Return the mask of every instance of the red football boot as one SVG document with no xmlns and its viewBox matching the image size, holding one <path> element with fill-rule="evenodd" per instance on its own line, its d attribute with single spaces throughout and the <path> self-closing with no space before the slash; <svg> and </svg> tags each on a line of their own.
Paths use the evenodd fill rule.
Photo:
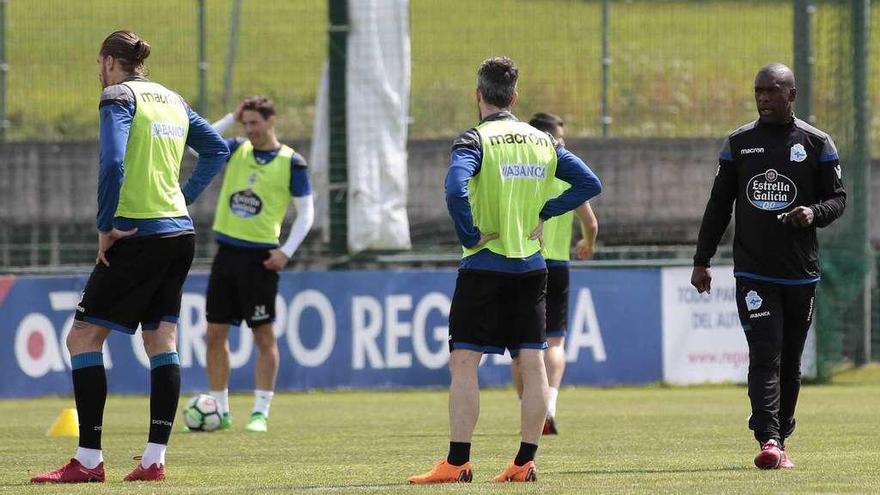
<svg viewBox="0 0 880 495">
<path fill-rule="evenodd" d="M 31 483 L 76 483 L 99 482 L 104 482 L 105 478 L 104 463 L 102 462 L 93 469 L 89 469 L 83 466 L 80 462 L 73 458 L 65 465 L 55 470 L 38 475 L 31 478 Z"/>
<path fill-rule="evenodd" d="M 785 469 L 790 469 L 795 468 L 795 464 L 792 461 L 787 454 L 787 451 L 785 447 L 781 448 L 782 453 L 782 457 L 778 468 Z"/>
<path fill-rule="evenodd" d="M 164 465 L 156 464 L 157 463 L 152 464 L 147 468 L 142 467 L 141 463 L 139 461 L 137 465 L 122 481 L 162 481 L 165 477 L 165 469 Z"/>
<path fill-rule="evenodd" d="M 554 417 L 550 416 L 547 416 L 543 428 L 542 435 L 558 435 L 558 430 L 555 421 Z"/>
<path fill-rule="evenodd" d="M 761 451 L 754 457 L 754 464 L 761 469 L 775 469 L 779 468 L 784 454 L 782 450 L 779 448 L 778 441 L 774 439 L 771 439 L 761 445 Z"/>
</svg>

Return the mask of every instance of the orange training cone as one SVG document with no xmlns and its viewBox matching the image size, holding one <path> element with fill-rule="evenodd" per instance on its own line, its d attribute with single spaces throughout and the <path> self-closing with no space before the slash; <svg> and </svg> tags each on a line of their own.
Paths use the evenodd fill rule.
<svg viewBox="0 0 880 495">
<path fill-rule="evenodd" d="M 78 437 L 78 416 L 75 408 L 65 408 L 51 426 L 47 432 L 47 436 L 69 436 Z"/>
</svg>

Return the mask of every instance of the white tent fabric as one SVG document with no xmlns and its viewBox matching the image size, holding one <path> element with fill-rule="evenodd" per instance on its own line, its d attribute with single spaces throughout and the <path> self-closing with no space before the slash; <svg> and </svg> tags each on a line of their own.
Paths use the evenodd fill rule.
<svg viewBox="0 0 880 495">
<path fill-rule="evenodd" d="M 321 230 L 323 242 L 329 242 L 329 173 L 329 74 L 328 65 L 324 64 L 318 88 L 310 154 L 308 163 L 310 170 L 310 180 L 312 184 L 315 208 L 315 218 L 313 227 Z"/>
<path fill-rule="evenodd" d="M 407 212 L 407 153 L 406 149 L 411 73 L 408 0 L 349 0 L 350 29 L 347 46 L 346 88 L 347 106 L 348 216 L 347 244 L 350 253 L 372 250 L 388 250 L 411 249 Z M 322 73 L 318 94 L 310 160 L 312 179 L 316 192 L 316 224 L 324 234 L 325 241 L 329 239 L 329 199 L 333 192 L 329 190 L 329 78 L 326 66 Z"/>
<path fill-rule="evenodd" d="M 407 210 L 407 153 L 406 149 L 411 73 L 408 0 L 349 0 L 350 31 L 348 41 L 347 81 L 348 191 L 348 246 L 351 253 L 367 250 L 406 249 L 411 248 Z"/>
</svg>

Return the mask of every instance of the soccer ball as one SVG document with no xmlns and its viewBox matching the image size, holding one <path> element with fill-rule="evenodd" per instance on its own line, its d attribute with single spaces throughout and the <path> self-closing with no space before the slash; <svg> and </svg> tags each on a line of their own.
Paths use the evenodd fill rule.
<svg viewBox="0 0 880 495">
<path fill-rule="evenodd" d="M 192 431 L 202 431 L 207 432 L 217 430 L 221 424 L 221 417 L 218 400 L 209 394 L 200 394 L 191 398 L 187 403 L 183 410 L 184 421 L 187 427 Z"/>
</svg>

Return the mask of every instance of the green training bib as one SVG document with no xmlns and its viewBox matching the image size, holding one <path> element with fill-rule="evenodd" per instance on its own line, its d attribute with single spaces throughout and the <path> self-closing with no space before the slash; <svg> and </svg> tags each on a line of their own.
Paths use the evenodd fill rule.
<svg viewBox="0 0 880 495">
<path fill-rule="evenodd" d="M 290 186 L 291 172 L 291 160 L 295 152 L 291 147 L 283 145 L 273 160 L 261 165 L 255 160 L 253 144 L 246 140 L 232 155 L 227 165 L 213 226 L 213 230 L 233 238 L 254 243 L 278 244 L 282 224 L 291 200 Z"/>
<path fill-rule="evenodd" d="M 529 240 L 528 236 L 539 220 L 539 214 L 549 196 L 550 188 L 555 177 L 557 158 L 555 147 L 550 137 L 545 133 L 525 123 L 517 121 L 490 121 L 480 124 L 476 129 L 481 136 L 482 154 L 481 170 L 468 182 L 469 196 L 475 224 L 483 234 L 498 233 L 500 238 L 488 242 L 484 247 L 507 258 L 524 258 L 541 251 L 537 240 Z M 464 256 L 472 255 L 479 250 L 464 247 Z"/>
<path fill-rule="evenodd" d="M 545 222 L 543 230 L 544 234 L 544 247 L 541 252 L 545 259 L 559 261 L 570 261 L 570 256 L 572 233 L 572 222 L 574 215 L 573 210 L 561 215 L 550 219 Z M 549 199 L 557 197 L 571 186 L 567 183 L 558 179 L 554 179 Z"/>
<path fill-rule="evenodd" d="M 185 104 L 179 96 L 158 83 L 143 81 L 131 81 L 122 83 L 134 92 L 136 107 L 129 134 L 124 161 L 124 177 L 115 216 L 138 219 L 182 217 L 188 215 L 185 200 L 179 184 L 179 173 L 189 128 L 189 119 Z"/>
</svg>

